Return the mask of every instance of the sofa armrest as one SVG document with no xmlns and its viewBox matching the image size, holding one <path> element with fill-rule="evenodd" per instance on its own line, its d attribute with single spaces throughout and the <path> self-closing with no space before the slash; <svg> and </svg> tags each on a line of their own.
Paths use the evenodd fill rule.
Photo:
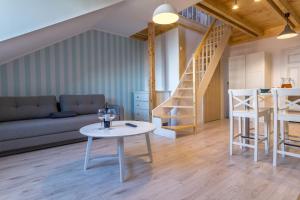
<svg viewBox="0 0 300 200">
<path fill-rule="evenodd" d="M 115 109 L 118 116 L 119 116 L 118 120 L 124 120 L 124 110 L 123 106 L 117 105 L 109 105 L 108 107 L 112 109 Z"/>
</svg>

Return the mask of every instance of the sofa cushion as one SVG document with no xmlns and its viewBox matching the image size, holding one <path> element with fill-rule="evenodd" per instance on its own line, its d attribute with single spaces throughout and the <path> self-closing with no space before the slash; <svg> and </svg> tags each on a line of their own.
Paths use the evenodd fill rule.
<svg viewBox="0 0 300 200">
<path fill-rule="evenodd" d="M 56 97 L 54 96 L 32 96 L 30 97 L 0 97 L 0 122 L 9 121 L 19 120 L 32 119 L 48 117 L 50 113 L 57 112 Z"/>
<path fill-rule="evenodd" d="M 6 122 L 0 123 L 0 141 L 10 140 L 17 139 L 33 137 L 37 136 L 53 134 L 65 132 L 76 131 L 82 127 L 89 124 L 99 122 L 96 114 L 91 115 L 84 115 L 73 117 L 67 118 L 53 119 L 49 118 L 29 120 L 16 121 Z"/>
<path fill-rule="evenodd" d="M 105 105 L 105 99 L 104 95 L 61 95 L 60 97 L 60 101 L 61 111 L 65 112 L 66 111 L 73 111 L 81 115 L 88 114 L 95 114 L 97 113 L 99 108 L 103 108 Z"/>
</svg>

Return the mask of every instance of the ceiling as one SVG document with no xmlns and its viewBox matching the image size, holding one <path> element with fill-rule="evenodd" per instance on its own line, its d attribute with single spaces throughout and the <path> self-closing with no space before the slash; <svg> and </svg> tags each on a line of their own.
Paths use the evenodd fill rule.
<svg viewBox="0 0 300 200">
<path fill-rule="evenodd" d="M 0 36 L 0 42 L 9 39 L 43 28 L 92 12 L 98 10 L 111 6 L 125 0 L 90 0 L 86 1 L 82 0 L 52 0 L 48 1 L 34 0 L 18 1 L 20 0 L 1 0 L 0 15 L 0 25 L 1 29 Z"/>
<path fill-rule="evenodd" d="M 286 23 L 284 17 L 283 18 L 284 13 L 288 12 L 291 14 L 290 21 L 290 25 L 297 31 L 299 31 L 300 21 L 300 0 L 262 0 L 259 2 L 254 2 L 254 0 L 238 0 L 239 8 L 240 9 L 234 10 L 231 9 L 233 2 L 232 0 L 203 0 L 196 5 L 201 10 L 206 12 L 226 22 L 234 27 L 233 34 L 231 38 L 231 44 L 236 44 L 248 41 L 255 40 L 267 37 L 272 37 L 278 35 L 283 29 Z"/>
<path fill-rule="evenodd" d="M 34 14 L 30 14 L 31 17 L 26 16 L 26 13 L 14 2 L 15 8 L 6 9 L 2 6 L 1 11 L 7 14 L 0 18 L 0 24 L 12 27 L 1 29 L 6 31 L 14 26 L 19 31 L 11 31 L 17 34 L 0 42 L 0 64 L 7 62 L 19 57 L 63 40 L 90 29 L 97 29 L 128 37 L 143 30 L 145 36 L 147 24 L 151 21 L 153 10 L 166 0 L 116 0 L 112 1 L 104 0 L 59 0 L 66 2 L 78 2 L 71 14 L 65 15 L 69 11 L 68 3 L 65 3 L 55 15 L 55 19 L 48 16 L 46 12 L 53 14 L 52 10 L 60 4 L 56 4 L 51 7 L 46 4 L 39 4 L 39 9 L 31 12 L 39 12 Z M 231 8 L 232 0 L 168 0 L 180 11 L 195 4 L 199 9 L 226 22 L 234 27 L 234 31 L 231 40 L 231 44 L 235 44 L 267 37 L 275 36 L 281 32 L 285 24 L 283 13 L 287 11 L 291 12 L 290 22 L 298 32 L 299 31 L 300 21 L 300 0 L 262 0 L 256 3 L 252 0 L 239 0 L 240 8 L 233 12 Z M 31 22 L 38 22 L 38 26 L 33 25 L 28 28 L 23 18 Z M 26 5 L 32 6 L 40 0 L 28 0 Z M 6 3 L 13 2 L 12 0 L 2 0 Z M 157 31 L 162 33 L 163 29 L 158 28 Z M 49 17 L 33 17 L 36 15 L 45 16 Z M 59 2 L 57 0 L 51 2 Z M 22 13 L 17 15 L 14 13 Z M 167 27 L 172 29 L 172 26 Z"/>
<path fill-rule="evenodd" d="M 40 4 L 40 0 L 30 0 L 26 1 L 26 6 L 31 8 L 36 6 L 40 9 L 31 9 L 30 12 L 34 12 L 29 15 L 30 17 L 26 16 L 27 9 L 22 11 L 16 0 L 2 0 L 8 4 L 7 9 L 1 4 L 0 12 L 7 13 L 0 20 L 0 24 L 3 25 L 1 30 L 12 30 L 10 35 L 6 34 L 3 41 L 0 41 L 0 64 L 8 62 L 14 59 L 68 38 L 88 30 L 93 29 L 101 30 L 112 33 L 128 37 L 146 27 L 148 22 L 151 21 L 153 11 L 159 5 L 166 1 L 164 0 L 75 0 L 53 0 L 50 7 L 44 2 Z M 200 0 L 169 0 L 179 11 L 196 3 Z M 61 1 L 65 2 L 63 7 L 59 5 Z M 59 6 L 59 12 L 53 12 Z M 5 24 L 8 28 L 3 29 Z"/>
</svg>

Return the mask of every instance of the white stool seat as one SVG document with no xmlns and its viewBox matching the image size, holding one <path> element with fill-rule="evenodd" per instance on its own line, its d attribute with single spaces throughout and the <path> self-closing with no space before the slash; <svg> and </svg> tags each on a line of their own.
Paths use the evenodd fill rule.
<svg viewBox="0 0 300 200">
<path fill-rule="evenodd" d="M 300 122 L 300 111 L 284 110 L 282 111 L 278 111 L 278 120 L 290 121 L 299 122 Z"/>
<path fill-rule="evenodd" d="M 241 117 L 254 118 L 256 117 L 256 113 L 255 110 L 251 109 L 249 110 L 234 110 L 233 112 L 233 116 L 236 117 Z M 270 108 L 259 108 L 258 112 L 258 116 L 261 117 L 267 114 L 268 115 L 271 110 Z"/>
</svg>

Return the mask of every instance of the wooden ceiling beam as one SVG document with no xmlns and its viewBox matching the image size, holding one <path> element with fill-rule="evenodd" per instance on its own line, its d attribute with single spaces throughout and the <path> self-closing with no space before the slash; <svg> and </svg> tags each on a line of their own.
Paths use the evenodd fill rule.
<svg viewBox="0 0 300 200">
<path fill-rule="evenodd" d="M 264 33 L 264 35 L 256 38 L 250 37 L 244 34 L 245 35 L 234 36 L 236 37 L 231 37 L 229 44 L 231 45 L 235 45 L 243 43 L 248 42 L 256 41 L 262 39 L 273 37 L 279 34 L 284 29 L 284 25 L 280 25 L 280 26 L 273 27 L 265 30 Z M 300 32 L 300 27 L 296 27 L 294 30 L 297 32 Z"/>
<path fill-rule="evenodd" d="M 287 0 L 274 0 L 275 3 L 280 7 L 282 11 L 286 13 L 287 12 L 291 13 L 290 14 L 290 18 L 296 23 L 297 23 L 298 27 L 300 24 L 300 19 L 299 15 L 295 12 L 294 8 L 291 6 Z"/>
<path fill-rule="evenodd" d="M 271 8 L 285 21 L 286 21 L 285 14 L 285 12 L 281 10 L 281 8 L 273 1 L 275 0 L 266 0 L 266 1 Z M 295 28 L 296 27 L 294 23 L 289 19 L 287 20 L 289 24 L 292 28 Z"/>
<path fill-rule="evenodd" d="M 197 4 L 196 5 L 197 8 L 211 15 L 220 20 L 245 33 L 253 37 L 257 37 L 263 35 L 263 31 L 259 29 L 259 28 L 249 24 L 236 15 L 232 13 L 227 9 L 223 7 L 219 4 L 212 0 L 203 0 Z"/>
</svg>

